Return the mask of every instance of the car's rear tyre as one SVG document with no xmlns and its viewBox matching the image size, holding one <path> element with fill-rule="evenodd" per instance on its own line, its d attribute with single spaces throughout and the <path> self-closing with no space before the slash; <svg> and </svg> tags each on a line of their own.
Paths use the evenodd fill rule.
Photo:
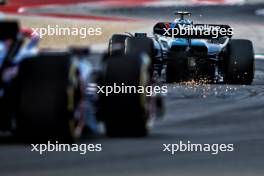
<svg viewBox="0 0 264 176">
<path fill-rule="evenodd" d="M 231 40 L 228 46 L 228 56 L 226 60 L 226 69 L 225 82 L 229 84 L 240 84 L 249 85 L 253 82 L 254 76 L 254 55 L 253 46 L 252 42 L 248 40 L 238 39 L 233 39 L 235 40 Z"/>
<path fill-rule="evenodd" d="M 129 36 L 121 34 L 113 34 L 109 42 L 108 49 L 108 54 L 109 56 L 118 55 L 122 55 L 124 54 L 125 46 L 125 41 Z"/>
<path fill-rule="evenodd" d="M 6 98 L 4 97 L 0 97 L 0 131 L 6 131 L 10 130 L 11 126 L 10 124 L 11 120 L 11 118 L 12 117 L 8 116 L 7 111 L 8 106 L 6 105 L 7 101 L 6 103 Z"/>
<path fill-rule="evenodd" d="M 152 39 L 145 37 L 130 37 L 132 38 L 127 38 L 125 42 L 125 54 L 140 54 L 144 53 L 148 55 L 150 58 L 151 63 L 150 64 L 149 72 L 151 76 L 153 75 L 154 67 L 154 62 L 155 64 L 154 57 L 154 46 Z"/>
<path fill-rule="evenodd" d="M 130 37 L 132 38 L 127 38 L 125 42 L 125 54 L 137 54 L 144 53 L 148 55 L 152 60 L 154 55 L 153 43 L 152 39 L 145 37 Z"/>
<path fill-rule="evenodd" d="M 75 72 L 69 55 L 63 54 L 57 54 L 52 56 L 43 54 L 44 55 L 31 58 L 24 60 L 21 64 L 17 80 L 17 112 L 16 110 L 17 118 L 17 136 L 19 137 L 18 141 L 34 143 L 33 142 L 57 141 L 67 143 L 73 142 L 76 138 L 74 131 L 75 123 L 74 118 L 74 112 L 80 98 L 80 94 L 78 90 L 78 86 L 72 83 Z"/>
<path fill-rule="evenodd" d="M 100 117 L 104 120 L 106 129 L 106 134 L 111 137 L 141 137 L 146 136 L 148 132 L 147 121 L 148 114 L 147 113 L 145 104 L 146 100 L 145 98 L 145 94 L 141 93 L 128 93 L 120 92 L 118 93 L 111 93 L 107 96 L 101 93 L 99 102 L 100 106 Z M 143 59 L 149 59 L 146 55 L 143 57 L 139 55 L 135 54 L 129 54 L 124 56 L 113 56 L 108 58 L 105 63 L 105 68 L 100 85 L 103 86 L 112 86 L 115 84 L 119 86 L 132 86 L 138 88 L 138 86 L 146 86 L 147 82 L 148 66 L 147 62 Z"/>
<path fill-rule="evenodd" d="M 187 64 L 185 63 L 187 59 L 187 58 L 184 53 L 182 53 L 170 52 L 168 56 L 167 66 L 166 71 L 166 82 L 169 83 L 176 83 L 187 80 L 188 78 L 188 71 Z M 184 59 L 185 57 L 186 59 Z"/>
</svg>

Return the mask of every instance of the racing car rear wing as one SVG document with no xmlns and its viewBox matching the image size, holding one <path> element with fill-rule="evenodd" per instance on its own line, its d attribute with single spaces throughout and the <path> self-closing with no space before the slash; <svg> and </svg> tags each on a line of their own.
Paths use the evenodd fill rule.
<svg viewBox="0 0 264 176">
<path fill-rule="evenodd" d="M 15 39 L 17 38 L 17 35 L 19 31 L 19 26 L 17 22 L 15 21 L 0 21 L 0 40 Z"/>
<path fill-rule="evenodd" d="M 202 39 L 217 39 L 223 37 L 227 37 L 231 38 L 233 34 L 233 28 L 232 28 L 228 25 L 205 24 L 188 24 L 170 23 L 162 22 L 156 24 L 153 29 L 154 33 L 155 34 L 162 35 L 168 37 L 177 38 L 181 38 Z"/>
</svg>

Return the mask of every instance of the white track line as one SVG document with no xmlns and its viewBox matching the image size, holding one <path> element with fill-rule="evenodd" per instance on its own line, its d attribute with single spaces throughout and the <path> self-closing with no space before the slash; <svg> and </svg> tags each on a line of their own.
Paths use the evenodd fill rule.
<svg viewBox="0 0 264 176">
<path fill-rule="evenodd" d="M 255 60 L 256 59 L 264 60 L 264 54 L 256 54 L 255 56 Z"/>
</svg>

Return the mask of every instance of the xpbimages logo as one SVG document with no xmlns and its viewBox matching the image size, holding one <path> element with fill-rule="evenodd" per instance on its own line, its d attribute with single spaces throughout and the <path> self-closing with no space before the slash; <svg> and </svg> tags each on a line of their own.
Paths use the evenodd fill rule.
<svg viewBox="0 0 264 176">
<path fill-rule="evenodd" d="M 171 154 L 171 155 L 175 155 L 178 152 L 207 152 L 213 155 L 216 155 L 220 153 L 221 152 L 233 152 L 234 150 L 234 144 L 201 144 L 193 143 L 190 141 L 185 142 L 181 141 L 178 142 L 180 143 L 168 144 L 162 144 L 163 150 L 163 152 L 167 152 Z"/>
<path fill-rule="evenodd" d="M 166 95 L 168 92 L 168 86 L 165 85 L 161 86 L 155 85 L 157 86 L 137 86 L 125 85 L 124 83 L 120 84 L 118 84 L 114 83 L 113 85 L 103 86 L 97 86 L 97 94 L 104 94 L 107 96 L 109 96 L 111 94 L 144 94 L 147 96 L 151 96 L 159 94 Z"/>
<path fill-rule="evenodd" d="M 34 33 L 39 35 L 41 39 L 44 36 L 78 36 L 82 39 L 86 38 L 88 36 L 98 36 L 102 35 L 102 28 L 100 27 L 95 28 L 93 27 L 87 27 L 89 28 L 84 27 L 80 28 L 74 27 L 61 27 L 58 25 L 53 26 L 51 25 L 47 25 L 47 27 L 36 28 L 32 28 L 32 29 Z"/>
<path fill-rule="evenodd" d="M 48 141 L 47 144 L 31 144 L 31 152 L 37 152 L 41 155 L 48 152 L 77 152 L 82 155 L 87 154 L 87 152 L 101 152 L 103 148 L 102 149 L 102 144 L 61 144 L 57 141 L 54 143 L 50 143 L 52 142 Z"/>
<path fill-rule="evenodd" d="M 164 23 L 163 26 L 163 31 L 162 35 L 167 36 L 174 38 L 182 38 L 186 37 L 201 38 L 211 38 L 215 39 L 220 37 L 229 36 L 229 37 L 233 35 L 234 33 L 234 29 L 227 25 L 219 25 L 199 24 L 184 24 L 168 23 Z M 156 29 L 159 30 L 159 29 L 160 28 Z"/>
</svg>

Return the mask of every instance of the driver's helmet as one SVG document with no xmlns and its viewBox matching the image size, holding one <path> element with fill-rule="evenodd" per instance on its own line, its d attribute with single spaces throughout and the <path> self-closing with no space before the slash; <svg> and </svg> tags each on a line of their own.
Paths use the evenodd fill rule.
<svg viewBox="0 0 264 176">
<path fill-rule="evenodd" d="M 179 24 L 184 24 L 189 25 L 193 24 L 193 21 L 192 21 L 188 19 L 184 19 L 176 18 L 174 21 L 174 23 Z"/>
<path fill-rule="evenodd" d="M 190 20 L 185 18 L 185 16 L 189 15 L 190 17 L 191 13 L 189 12 L 187 12 L 178 11 L 174 12 L 175 15 L 179 15 L 180 17 L 181 18 L 176 18 L 174 21 L 174 23 L 178 24 L 182 24 L 189 25 L 193 24 L 193 21 Z"/>
</svg>

